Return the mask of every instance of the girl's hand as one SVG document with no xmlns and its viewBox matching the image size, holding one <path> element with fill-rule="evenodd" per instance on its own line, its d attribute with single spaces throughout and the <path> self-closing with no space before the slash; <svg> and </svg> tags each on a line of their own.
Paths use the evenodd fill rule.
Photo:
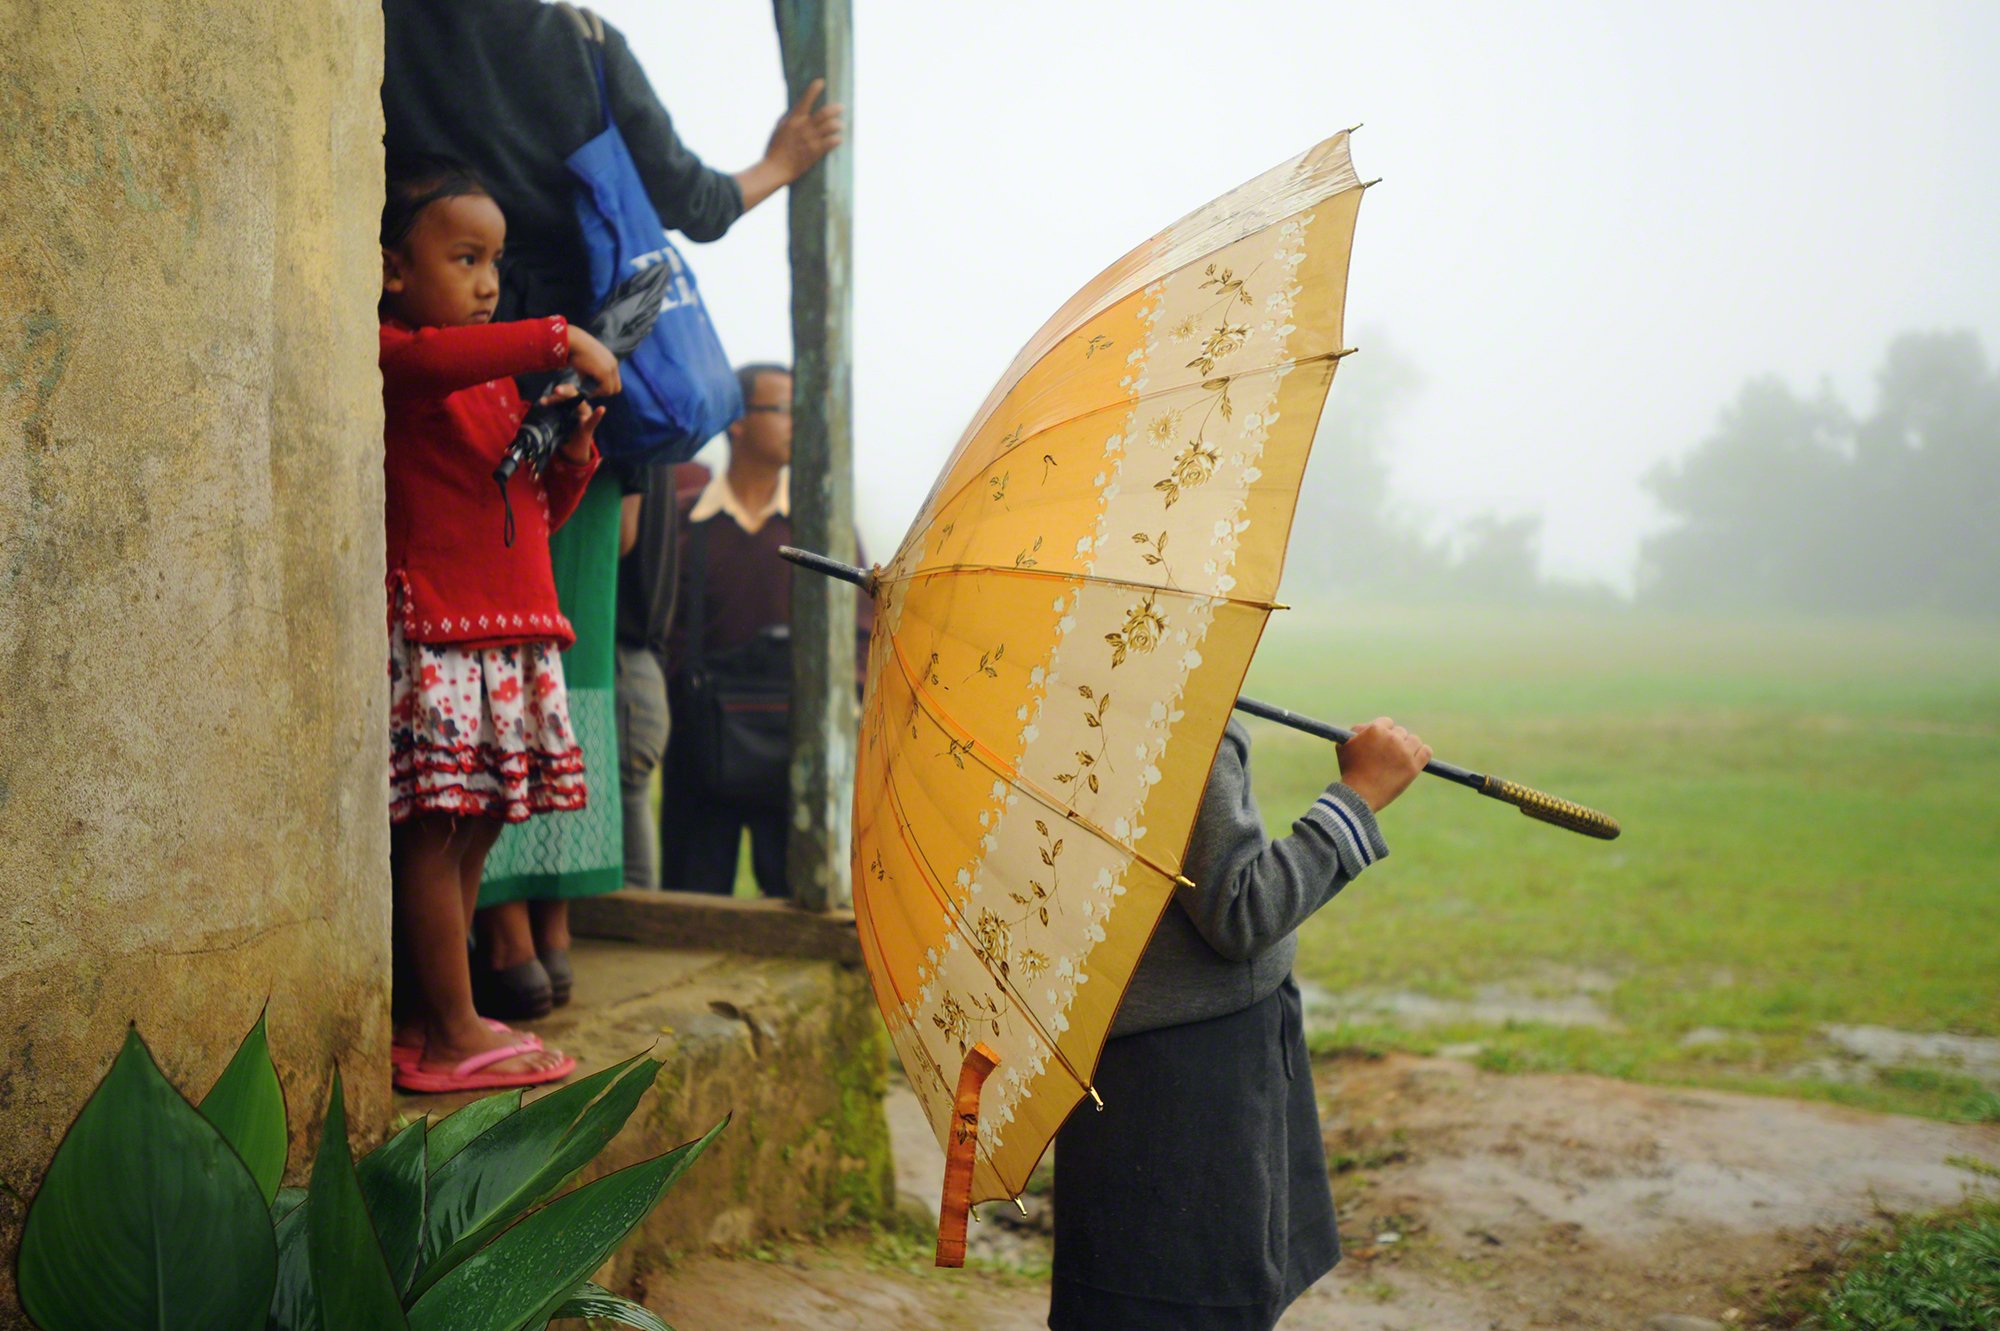
<svg viewBox="0 0 2000 1331">
<path fill-rule="evenodd" d="M 577 408 L 577 423 L 572 433 L 563 443 L 561 450 L 566 460 L 579 465 L 589 462 L 594 450 L 594 431 L 605 415 L 606 407 L 594 406 L 579 401 Z"/>
<path fill-rule="evenodd" d="M 1431 747 L 1387 717 L 1378 717 L 1373 721 L 1354 727 L 1354 737 L 1338 747 L 1338 758 L 1342 781 L 1357 793 L 1377 813 L 1398 797 L 1417 777 L 1432 757 Z"/>
<path fill-rule="evenodd" d="M 592 335 L 573 324 L 568 324 L 570 363 L 579 373 L 592 382 L 592 396 L 610 396 L 622 390 L 618 361 L 606 347 Z"/>
</svg>

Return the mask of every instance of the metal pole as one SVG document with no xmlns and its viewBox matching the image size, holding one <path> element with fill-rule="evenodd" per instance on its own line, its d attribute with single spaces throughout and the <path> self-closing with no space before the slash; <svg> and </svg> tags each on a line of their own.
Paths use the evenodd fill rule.
<svg viewBox="0 0 2000 1331">
<path fill-rule="evenodd" d="M 851 312 L 852 148 L 837 148 L 789 189 L 790 255 L 794 357 L 794 441 L 791 481 L 794 540 L 851 564 L 855 555 L 852 482 L 851 379 Z M 845 582 L 794 570 L 792 606 L 794 681 L 788 876 L 798 905 L 819 911 L 850 904 L 851 807 L 858 720 L 855 653 L 855 588 Z M 822 99 L 854 104 L 850 0 L 773 0 L 790 102 L 795 102 L 815 77 L 827 80 Z"/>
</svg>

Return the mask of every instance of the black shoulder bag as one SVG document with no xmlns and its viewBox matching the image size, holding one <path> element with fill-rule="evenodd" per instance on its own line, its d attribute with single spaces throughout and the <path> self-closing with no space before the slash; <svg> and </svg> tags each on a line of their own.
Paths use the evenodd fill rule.
<svg viewBox="0 0 2000 1331">
<path fill-rule="evenodd" d="M 670 682 L 673 757 L 714 800 L 763 808 L 782 808 L 788 802 L 792 663 L 788 623 L 768 626 L 749 642 L 728 652 L 711 655 L 705 651 L 706 585 L 710 525 L 720 517 L 691 525 L 688 586 L 692 591 L 685 663 Z"/>
</svg>

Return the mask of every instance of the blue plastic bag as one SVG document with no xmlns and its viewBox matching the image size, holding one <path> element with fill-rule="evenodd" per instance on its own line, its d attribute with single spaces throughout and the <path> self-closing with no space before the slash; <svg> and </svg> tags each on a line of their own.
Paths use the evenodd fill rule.
<svg viewBox="0 0 2000 1331">
<path fill-rule="evenodd" d="M 655 264 L 670 265 L 672 273 L 654 330 L 621 364 L 622 393 L 611 399 L 596 438 L 605 458 L 627 465 L 684 461 L 743 415 L 744 405 L 736 376 L 702 301 L 692 270 L 669 240 L 610 111 L 601 43 L 589 42 L 606 128 L 565 160 L 578 185 L 575 205 L 588 257 L 594 302 L 601 304 L 616 285 L 632 273 Z"/>
</svg>

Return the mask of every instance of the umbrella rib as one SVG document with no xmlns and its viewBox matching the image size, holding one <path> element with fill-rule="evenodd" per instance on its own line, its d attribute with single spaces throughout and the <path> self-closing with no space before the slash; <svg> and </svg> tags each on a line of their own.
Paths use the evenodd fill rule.
<svg viewBox="0 0 2000 1331">
<path fill-rule="evenodd" d="M 1091 833 L 1104 842 L 1124 852 L 1129 858 L 1179 885 L 1193 886 L 1192 882 L 1177 871 L 1158 864 L 1136 848 L 1061 802 L 1054 796 L 1004 762 L 943 709 L 915 675 L 895 636 L 890 635 L 890 646 L 907 683 L 933 722 L 949 734 L 954 731 L 964 737 L 963 750 L 972 753 L 983 765 L 1015 787 L 1028 793 L 1050 811 Z"/>
<path fill-rule="evenodd" d="M 882 943 L 880 931 L 875 922 L 873 906 L 865 889 L 854 893 L 857 921 L 865 920 L 868 931 L 873 939 L 877 955 L 886 958 L 887 953 Z M 908 1001 L 893 969 L 884 964 L 882 969 L 888 980 L 889 985 L 899 1003 Z M 879 728 L 883 716 L 879 700 L 876 705 L 874 718 Z M 867 724 L 869 718 L 863 718 L 863 725 Z"/>
<path fill-rule="evenodd" d="M 893 805 L 892 814 L 896 819 L 899 839 L 915 854 L 915 849 L 907 833 L 907 823 L 900 816 L 900 798 L 893 789 L 891 775 L 886 765 L 883 770 L 885 792 L 889 794 Z M 917 1051 L 937 1077 L 945 1094 L 950 1095 L 950 1087 L 946 1085 L 943 1073 L 922 1043 L 922 1037 L 912 1020 L 903 1024 L 916 1044 Z M 907 1003 L 893 969 L 885 964 L 882 968 L 900 1003 Z M 1000 1174 L 998 1162 L 986 1147 L 975 1139 L 975 1148 L 986 1160 L 996 1177 Z M 882 947 L 879 933 L 874 924 L 872 902 L 867 911 L 870 931 L 875 937 L 877 954 L 886 958 L 886 953 Z M 855 896 L 858 903 L 866 901 L 869 895 L 865 888 Z M 1026 1014 L 1035 1026 L 1038 1034 L 1045 1034 L 1030 1012 Z M 1065 1069 L 1074 1075 L 1074 1070 L 1057 1050 L 1057 1057 L 1064 1062 Z M 952 913 L 948 900 L 939 900 L 949 917 Z M 933 896 L 937 896 L 937 890 L 926 877 L 926 886 L 931 888 Z M 920 871 L 920 877 L 924 876 L 929 864 L 927 859 Z M 895 1040 L 897 1032 L 891 1030 L 891 1038 Z M 1054 1041 L 1045 1041 L 1054 1050 Z M 1020 995 L 1014 994 L 1015 1001 L 1020 1002 Z M 1022 1003 L 1023 1009 L 1026 1013 L 1026 1004 Z M 857 917 L 862 912 L 857 908 Z M 1079 1077 L 1079 1085 L 1084 1084 Z"/>
<path fill-rule="evenodd" d="M 868 900 L 868 893 L 865 889 L 854 894 L 857 919 L 865 921 L 867 931 L 873 941 L 876 955 L 886 959 L 887 953 L 882 944 L 880 931 L 875 922 L 872 904 L 864 905 Z M 898 1003 L 904 1003 L 908 1001 L 893 969 L 885 964 L 881 968 L 887 979 L 888 984 Z"/>
<path fill-rule="evenodd" d="M 908 834 L 907 820 L 902 817 L 900 795 L 894 790 L 892 775 L 886 763 L 883 768 L 884 790 L 890 796 L 892 816 L 895 820 L 899 838 L 911 853 L 914 861 L 920 854 Z M 1020 1006 L 1024 1014 L 1078 1084 L 1088 1089 L 1088 1081 L 1075 1075 L 1075 1070 L 1053 1040 L 1047 1040 L 1047 1034 L 1019 994 L 1008 984 L 1010 995 Z M 904 1024 L 915 1042 L 917 1051 L 936 1075 L 945 1094 L 950 1095 L 950 1087 L 946 1085 L 943 1073 L 924 1045 L 913 1021 Z M 873 905 L 865 888 L 856 895 L 857 904 L 867 903 L 866 915 L 870 932 L 874 936 L 877 953 L 886 958 L 886 953 L 882 946 L 879 931 L 875 925 Z M 975 1137 L 975 1150 L 984 1158 L 996 1178 L 1000 1176 L 999 1164 L 990 1150 Z M 890 985 L 900 1003 L 907 1003 L 894 971 L 885 964 L 883 968 Z M 935 898 L 939 896 L 939 889 L 931 882 L 928 859 L 926 857 L 918 870 Z M 955 916 L 948 897 L 940 897 L 939 902 L 948 916 Z M 879 724 L 883 718 L 879 695 L 875 718 Z M 988 967 L 989 976 L 998 980 L 991 972 Z M 857 908 L 857 918 L 863 914 Z M 896 1032 L 892 1031 L 891 1036 L 895 1038 Z"/>
<path fill-rule="evenodd" d="M 1232 384 L 1238 380 L 1321 362 L 1335 362 L 1355 352 L 1355 347 L 1275 362 L 1229 374 L 1152 390 L 1076 413 L 1038 428 L 1011 443 L 929 510 L 934 525 L 937 516 L 1002 461 L 1044 434 L 1092 416 L 1135 407 L 1150 400 L 1212 383 Z"/>
<path fill-rule="evenodd" d="M 1046 580 L 1119 586 L 1191 599 L 1206 599 L 1268 612 L 1290 608 L 1282 603 L 1179 588 L 1138 580 L 1099 575 L 988 564 L 955 564 L 923 567 L 911 572 L 881 579 L 884 584 L 896 584 L 945 574 L 986 573 Z"/>
<path fill-rule="evenodd" d="M 979 948 L 971 926 L 938 877 L 926 854 L 915 841 L 891 770 L 885 765 L 885 788 L 899 835 L 925 883 L 991 980 L 1004 990 L 1057 1060 L 1080 1087 L 1089 1088 L 1089 1080 L 1077 1071 L 1056 1040 L 1042 1024 L 1025 998 L 1007 977 L 996 973 Z"/>
</svg>

